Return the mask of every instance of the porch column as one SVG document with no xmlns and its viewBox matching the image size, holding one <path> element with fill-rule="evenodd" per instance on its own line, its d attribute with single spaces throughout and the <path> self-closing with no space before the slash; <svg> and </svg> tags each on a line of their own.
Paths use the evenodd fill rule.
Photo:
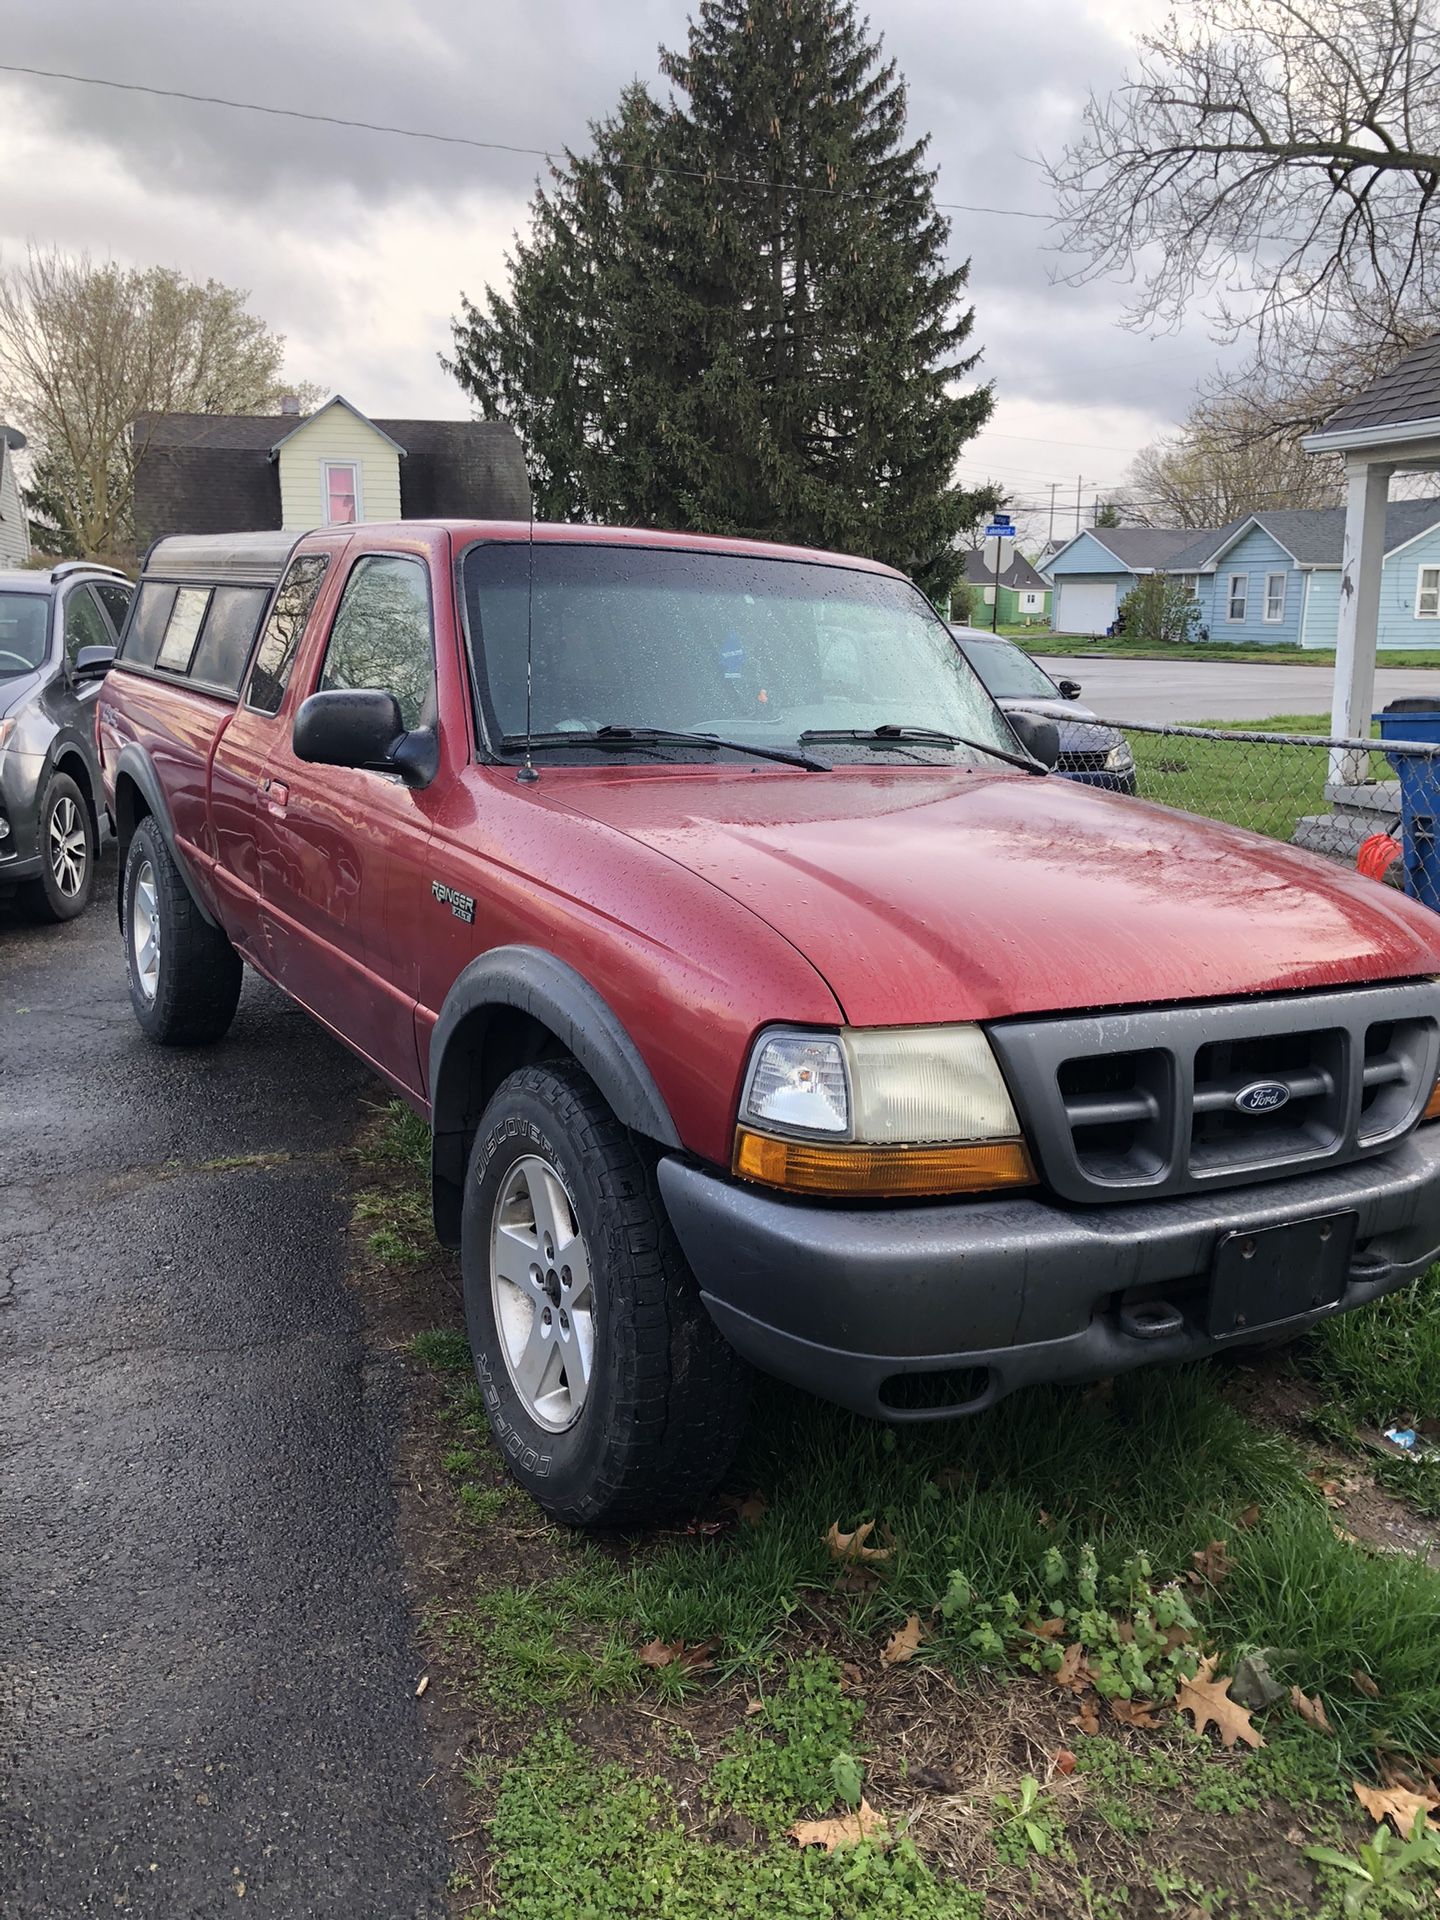
<svg viewBox="0 0 1440 1920">
<path fill-rule="evenodd" d="M 1385 463 L 1347 463 L 1347 492 L 1332 709 L 1332 733 L 1349 737 L 1368 737 L 1371 727 L 1388 486 L 1393 467 Z M 1330 782 L 1356 785 L 1367 779 L 1368 755 L 1336 749 L 1330 755 Z"/>
</svg>

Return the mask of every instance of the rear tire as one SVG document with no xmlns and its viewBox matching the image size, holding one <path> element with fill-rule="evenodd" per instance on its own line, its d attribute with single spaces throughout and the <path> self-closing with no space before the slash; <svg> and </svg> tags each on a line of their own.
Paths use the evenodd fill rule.
<svg viewBox="0 0 1440 1920">
<path fill-rule="evenodd" d="M 123 924 L 127 977 L 132 1005 L 138 1024 L 150 1039 L 161 1045 L 184 1046 L 210 1043 L 222 1037 L 232 1022 L 242 987 L 243 963 L 224 933 L 203 919 L 160 831 L 148 816 L 137 825 L 128 850 L 123 881 Z"/>
<path fill-rule="evenodd" d="M 643 1525 L 693 1511 L 726 1473 L 744 1427 L 750 1375 L 707 1315 L 662 1206 L 651 1155 L 615 1117 L 592 1082 L 569 1060 L 520 1069 L 503 1082 L 484 1113 L 470 1154 L 462 1217 L 461 1261 L 468 1329 L 485 1410 L 512 1473 L 555 1520 L 585 1528 Z"/>
<path fill-rule="evenodd" d="M 38 811 L 38 839 L 42 865 L 40 875 L 20 886 L 21 905 L 32 919 L 52 923 L 64 923 L 84 912 L 93 892 L 97 848 L 94 822 L 83 793 L 72 776 L 54 771 L 46 783 Z"/>
</svg>

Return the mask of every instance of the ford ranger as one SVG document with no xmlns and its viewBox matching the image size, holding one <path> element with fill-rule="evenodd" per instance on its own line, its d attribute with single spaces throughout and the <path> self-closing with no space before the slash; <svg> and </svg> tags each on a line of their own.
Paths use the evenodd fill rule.
<svg viewBox="0 0 1440 1920">
<path fill-rule="evenodd" d="M 1402 897 L 1284 844 L 1051 776 L 1053 723 L 1000 712 L 925 599 L 901 574 L 860 559 L 722 539 L 585 527 L 410 522 L 322 531 L 164 539 L 151 550 L 97 713 L 97 737 L 123 864 L 119 914 L 135 1018 L 158 1044 L 217 1042 L 232 1022 L 246 962 L 324 1024 L 431 1123 L 435 1230 L 459 1251 L 474 1365 L 493 1429 L 517 1477 L 552 1514 L 579 1525 L 629 1524 L 686 1508 L 715 1486 L 740 1435 L 751 1366 L 890 1422 L 973 1414 L 1030 1382 L 1077 1382 L 1287 1336 L 1415 1278 L 1440 1252 L 1440 919 Z"/>
</svg>

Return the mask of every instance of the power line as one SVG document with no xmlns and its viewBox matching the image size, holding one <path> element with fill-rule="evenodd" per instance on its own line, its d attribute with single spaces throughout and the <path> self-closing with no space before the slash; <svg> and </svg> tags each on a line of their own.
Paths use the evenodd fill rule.
<svg viewBox="0 0 1440 1920">
<path fill-rule="evenodd" d="M 448 145 L 542 159 L 553 164 L 554 155 L 551 150 L 329 114 L 88 75 L 0 62 L 0 72 L 180 101 Z M 789 193 L 839 198 L 860 189 L 827 188 L 796 182 L 762 181 L 702 170 L 665 167 L 638 161 L 613 161 L 608 163 L 629 170 L 714 182 L 773 192 L 779 187 Z M 1049 221 L 1052 216 L 1043 212 L 935 200 L 932 204 L 939 210 Z"/>
</svg>

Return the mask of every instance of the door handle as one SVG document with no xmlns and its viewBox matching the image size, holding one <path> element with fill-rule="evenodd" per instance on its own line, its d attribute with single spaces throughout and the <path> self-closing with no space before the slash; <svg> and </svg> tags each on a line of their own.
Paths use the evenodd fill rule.
<svg viewBox="0 0 1440 1920">
<path fill-rule="evenodd" d="M 274 816 L 280 817 L 284 815 L 288 801 L 288 786 L 281 782 L 267 779 L 264 784 L 264 790 L 268 797 L 267 801 L 268 811 Z"/>
</svg>

